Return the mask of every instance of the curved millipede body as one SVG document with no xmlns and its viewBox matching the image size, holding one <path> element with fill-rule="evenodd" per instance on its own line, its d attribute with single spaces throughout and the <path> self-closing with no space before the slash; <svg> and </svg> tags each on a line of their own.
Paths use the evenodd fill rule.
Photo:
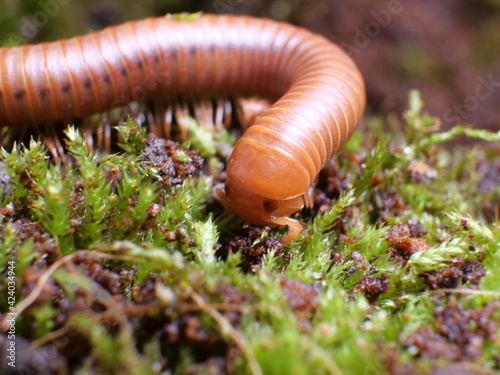
<svg viewBox="0 0 500 375">
<path fill-rule="evenodd" d="M 287 216 L 303 208 L 305 194 L 322 167 L 348 140 L 361 118 L 365 103 L 364 83 L 361 75 L 352 60 L 340 48 L 323 37 L 306 30 L 285 23 L 245 16 L 220 15 L 204 15 L 192 20 L 181 20 L 165 17 L 130 22 L 74 38 L 41 44 L 0 48 L 0 126 L 14 126 L 69 121 L 134 101 L 139 101 L 161 96 L 194 93 L 228 93 L 255 94 L 277 100 L 239 139 L 228 162 L 225 190 L 217 195 L 227 209 L 256 225 L 288 225 L 292 230 L 282 239 L 287 243 L 301 232 L 301 224 Z"/>
</svg>

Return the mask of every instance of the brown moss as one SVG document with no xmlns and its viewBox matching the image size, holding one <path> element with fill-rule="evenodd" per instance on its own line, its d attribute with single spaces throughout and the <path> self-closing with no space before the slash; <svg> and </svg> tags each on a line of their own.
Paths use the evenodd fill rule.
<svg viewBox="0 0 500 375">
<path fill-rule="evenodd" d="M 433 359 L 444 358 L 448 361 L 453 362 L 479 359 L 482 355 L 487 342 L 496 339 L 500 324 L 494 317 L 500 305 L 499 300 L 486 303 L 483 307 L 475 309 L 465 309 L 455 298 L 450 297 L 447 304 L 435 307 L 433 311 L 434 324 L 421 327 L 411 334 L 402 343 L 416 352 L 415 356 Z"/>
<path fill-rule="evenodd" d="M 473 287 L 477 287 L 482 277 L 486 276 L 486 271 L 481 264 L 481 263 L 476 260 L 463 260 L 457 257 L 453 261 L 452 263 L 442 268 L 426 273 L 424 276 L 426 282 L 432 289 L 445 288 L 455 288 L 467 282 Z"/>
<path fill-rule="evenodd" d="M 402 211 L 407 207 L 404 200 L 395 189 L 389 188 L 378 188 L 370 197 L 371 201 L 367 209 L 373 221 L 379 225 L 385 224 L 391 221 L 390 219 L 392 218 L 401 216 Z"/>
<path fill-rule="evenodd" d="M 11 219 L 10 222 L 14 228 L 16 235 L 16 243 L 22 243 L 32 238 L 33 244 L 33 253 L 34 257 L 50 256 L 51 257 L 55 255 L 59 252 L 59 248 L 55 242 L 51 238 L 49 234 L 44 232 L 43 228 L 40 222 L 35 222 L 26 218 L 12 219 L 19 214 L 19 210 L 11 211 L 6 209 L 2 212 L 11 212 L 4 216 L 4 219 Z M 3 240 L 4 233 L 0 230 L 0 239 Z"/>
<path fill-rule="evenodd" d="M 280 279 L 280 285 L 287 299 L 288 305 L 296 315 L 298 320 L 298 324 L 302 331 L 309 332 L 311 328 L 310 319 L 313 313 L 315 312 L 319 305 L 318 296 L 318 290 L 315 286 L 299 280 L 285 279 Z"/>
<path fill-rule="evenodd" d="M 204 159 L 200 156 L 198 151 L 192 150 L 182 150 L 184 154 L 189 157 L 189 161 L 183 161 L 178 158 L 178 154 L 180 147 L 178 143 L 173 141 L 160 138 L 155 138 L 148 141 L 147 145 L 141 155 L 143 161 L 140 165 L 152 165 L 159 169 L 159 173 L 164 183 L 171 186 L 181 184 L 184 179 L 194 175 L 195 171 L 203 166 Z"/>
<path fill-rule="evenodd" d="M 345 279 L 352 275 L 356 272 L 360 270 L 366 273 L 373 274 L 379 270 L 368 263 L 366 257 L 358 251 L 353 251 L 345 254 L 332 253 L 331 259 L 332 261 L 332 265 L 336 264 L 341 265 L 347 264 L 344 273 Z"/>
<path fill-rule="evenodd" d="M 429 248 L 427 240 L 420 238 L 413 237 L 411 233 L 408 225 L 402 224 L 397 224 L 388 231 L 386 238 L 387 241 L 391 242 L 391 247 L 389 247 L 387 251 L 391 253 L 391 259 L 397 260 L 404 263 L 409 260 L 410 256 L 416 252 L 425 250 Z"/>
<path fill-rule="evenodd" d="M 235 253 L 240 252 L 242 256 L 242 260 L 241 267 L 246 271 L 257 272 L 258 268 L 266 255 L 272 250 L 277 256 L 287 260 L 288 256 L 285 252 L 285 246 L 281 241 L 269 236 L 255 243 L 256 240 L 262 238 L 262 231 L 270 231 L 269 227 L 260 228 L 249 224 L 244 224 L 242 228 L 246 235 L 237 235 L 227 241 L 225 247 L 221 242 L 217 246 L 217 255 L 224 258 L 229 253 Z"/>
<path fill-rule="evenodd" d="M 389 280 L 388 275 L 384 273 L 379 276 L 371 275 L 365 275 L 361 277 L 361 278 L 355 286 L 353 292 L 362 292 L 369 301 L 372 302 L 376 301 L 379 296 L 388 292 L 389 288 Z"/>
</svg>

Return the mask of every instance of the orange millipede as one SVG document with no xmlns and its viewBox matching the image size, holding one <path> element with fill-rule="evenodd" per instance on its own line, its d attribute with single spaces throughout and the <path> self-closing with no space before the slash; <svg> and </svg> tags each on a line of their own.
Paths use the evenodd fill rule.
<svg viewBox="0 0 500 375">
<path fill-rule="evenodd" d="M 320 35 L 286 23 L 246 16 L 220 15 L 203 15 L 187 21 L 170 17 L 152 18 L 129 22 L 70 39 L 25 46 L 0 48 L 0 126 L 14 126 L 70 121 L 134 101 L 139 101 L 161 96 L 194 93 L 228 93 L 255 94 L 277 100 L 238 140 L 228 162 L 224 191 L 217 191 L 217 197 L 229 211 L 256 225 L 287 226 L 291 229 L 281 240 L 288 242 L 297 237 L 302 229 L 298 221 L 288 216 L 303 208 L 307 191 L 324 165 L 348 140 L 361 118 L 365 103 L 364 81 L 352 59 L 336 45 Z"/>
</svg>

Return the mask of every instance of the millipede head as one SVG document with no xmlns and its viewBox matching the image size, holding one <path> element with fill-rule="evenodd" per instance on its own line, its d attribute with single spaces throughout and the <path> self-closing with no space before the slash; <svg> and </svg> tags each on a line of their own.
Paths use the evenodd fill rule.
<svg viewBox="0 0 500 375">
<path fill-rule="evenodd" d="M 276 222 L 276 218 L 282 217 L 286 217 L 302 209 L 304 204 L 303 196 L 298 196 L 290 199 L 282 200 L 275 200 L 262 197 L 254 193 L 226 178 L 224 190 L 220 189 L 216 191 L 216 197 L 224 206 L 229 213 L 234 213 L 245 220 L 256 225 L 269 225 L 273 227 L 281 224 Z"/>
</svg>

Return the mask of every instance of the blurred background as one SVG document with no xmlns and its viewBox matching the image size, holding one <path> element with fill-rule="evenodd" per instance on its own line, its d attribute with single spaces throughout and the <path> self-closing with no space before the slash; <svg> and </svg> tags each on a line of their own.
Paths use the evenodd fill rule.
<svg viewBox="0 0 500 375">
<path fill-rule="evenodd" d="M 413 88 L 420 90 L 428 112 L 441 119 L 444 129 L 460 123 L 472 123 L 475 127 L 500 130 L 500 0 L 259 0 L 0 0 L 0 42 L 4 45 L 16 45 L 73 36 L 129 20 L 168 13 L 202 11 L 212 13 L 246 14 L 288 21 L 322 34 L 343 47 L 357 62 L 366 80 L 368 103 L 367 114 L 402 113 L 406 107 L 408 92 Z"/>
</svg>

